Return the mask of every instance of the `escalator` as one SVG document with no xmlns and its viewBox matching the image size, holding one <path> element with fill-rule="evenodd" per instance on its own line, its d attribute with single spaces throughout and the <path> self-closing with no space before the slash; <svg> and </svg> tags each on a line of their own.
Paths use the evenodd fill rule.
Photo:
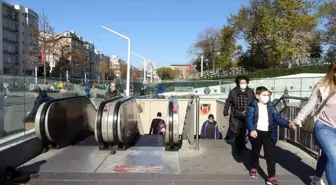
<svg viewBox="0 0 336 185">
<path fill-rule="evenodd" d="M 84 96 L 79 96 L 77 97 L 63 98 L 51 100 L 51 101 L 44 103 L 39 107 L 35 120 L 35 128 L 37 137 L 43 141 L 44 147 L 51 146 L 58 148 L 62 148 L 71 145 L 75 145 L 96 146 L 98 145 L 94 136 L 96 122 L 101 118 L 97 118 L 97 110 L 93 103 L 92 103 L 90 99 Z M 101 103 L 103 104 L 110 103 L 118 99 L 118 98 L 106 101 Z"/>
<path fill-rule="evenodd" d="M 145 135 L 142 124 L 136 100 L 134 97 L 126 97 L 115 100 L 112 105 L 108 105 L 108 106 L 101 104 L 100 107 L 105 107 L 103 112 L 97 114 L 97 118 L 96 133 L 95 131 L 97 142 L 99 143 L 100 149 L 106 149 L 111 146 L 115 146 L 119 149 L 125 150 L 133 147 L 165 147 L 166 150 L 175 150 L 179 148 L 181 144 L 180 144 L 178 114 L 178 105 L 176 100 L 172 98 L 169 100 L 168 107 L 168 114 L 166 122 L 166 133 L 163 135 Z"/>
</svg>

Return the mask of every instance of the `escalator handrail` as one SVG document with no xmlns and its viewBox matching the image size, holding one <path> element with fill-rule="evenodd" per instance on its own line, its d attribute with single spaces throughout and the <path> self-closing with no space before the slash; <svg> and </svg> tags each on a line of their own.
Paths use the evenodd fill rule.
<svg viewBox="0 0 336 185">
<path fill-rule="evenodd" d="M 118 97 L 116 97 L 112 99 L 106 100 L 100 103 L 99 107 L 97 111 L 96 120 L 96 126 L 95 131 L 96 129 L 97 139 L 99 141 L 96 141 L 100 144 L 103 144 L 104 142 L 102 134 L 102 117 L 104 110 L 104 109 L 106 105 L 107 104 L 122 98 L 124 97 L 120 96 Z"/>
<path fill-rule="evenodd" d="M 45 127 L 45 122 L 46 114 L 48 111 L 49 107 L 53 104 L 57 102 L 69 100 L 81 98 L 85 98 L 89 100 L 92 103 L 88 97 L 84 96 L 77 96 L 73 97 L 70 97 L 54 99 L 51 100 L 46 102 L 44 105 L 44 106 L 40 113 L 39 124 L 40 136 L 43 142 L 48 140 L 47 137 Z M 94 106 L 93 106 L 94 108 L 96 107 Z"/>
<path fill-rule="evenodd" d="M 115 105 L 115 108 L 113 114 L 113 137 L 115 142 L 117 142 L 114 144 L 119 144 L 120 140 L 119 142 L 118 131 L 118 124 L 120 123 L 119 116 L 120 108 L 121 104 L 122 104 L 128 101 L 135 99 L 135 97 L 131 97 L 133 96 L 129 97 L 125 97 L 122 99 L 118 99 Z"/>
<path fill-rule="evenodd" d="M 174 107 L 173 103 L 174 103 L 171 99 L 168 104 L 168 122 L 169 128 L 168 132 L 169 136 L 169 146 L 171 146 L 172 147 L 174 143 L 173 140 L 173 121 L 174 123 L 173 116 Z"/>
</svg>

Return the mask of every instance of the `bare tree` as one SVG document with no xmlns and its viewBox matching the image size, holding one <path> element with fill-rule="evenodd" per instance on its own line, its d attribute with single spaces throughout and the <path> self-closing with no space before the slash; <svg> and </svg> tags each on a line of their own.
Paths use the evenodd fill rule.
<svg viewBox="0 0 336 185">
<path fill-rule="evenodd" d="M 203 54 L 205 58 L 206 59 L 211 60 L 213 69 L 214 73 L 215 71 L 215 66 L 216 58 L 217 58 L 220 47 L 219 39 L 220 37 L 220 31 L 217 29 L 213 27 L 209 27 L 204 30 L 204 31 L 200 33 L 197 40 L 192 46 L 189 52 L 189 53 L 198 57 Z"/>
<path fill-rule="evenodd" d="M 39 14 L 38 29 L 38 35 L 39 51 L 44 57 L 49 53 L 55 53 L 56 46 L 57 42 L 54 42 L 56 35 L 53 28 L 49 23 L 47 16 L 43 12 L 40 16 Z M 47 67 L 46 58 L 40 58 L 44 61 L 43 65 L 44 71 L 44 83 L 46 83 Z"/>
<path fill-rule="evenodd" d="M 115 75 L 111 65 L 110 65 L 108 60 L 102 59 L 104 60 L 99 61 L 99 72 L 103 75 L 103 79 L 106 80 L 107 80 L 108 77 L 110 77 L 114 78 L 114 74 Z"/>
</svg>

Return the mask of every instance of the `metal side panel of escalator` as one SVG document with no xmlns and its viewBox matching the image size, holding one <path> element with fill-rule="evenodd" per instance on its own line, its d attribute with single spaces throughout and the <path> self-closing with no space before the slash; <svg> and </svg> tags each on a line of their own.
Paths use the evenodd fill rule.
<svg viewBox="0 0 336 185">
<path fill-rule="evenodd" d="M 35 128 L 37 137 L 43 141 L 45 147 L 49 145 L 55 146 L 58 148 L 62 148 L 75 143 L 92 145 L 96 143 L 93 138 L 93 133 L 95 129 L 95 122 L 97 110 L 93 104 L 90 99 L 84 96 L 77 96 L 79 97 L 74 97 L 55 99 L 45 103 L 40 106 L 37 112 L 35 120 Z"/>
<path fill-rule="evenodd" d="M 135 97 L 127 97 L 116 100 L 112 105 L 106 107 L 105 114 L 102 118 L 102 126 L 104 121 L 106 126 L 102 127 L 104 131 L 107 135 L 103 139 L 103 145 L 105 149 L 109 146 L 116 146 L 120 149 L 124 149 L 125 150 L 133 146 L 138 147 L 164 147 L 168 150 L 175 150 L 179 148 L 181 142 L 179 135 L 178 112 L 178 105 L 177 101 L 173 98 L 169 99 L 168 110 L 168 114 L 166 122 L 166 128 L 167 132 L 163 135 L 141 135 L 140 130 L 143 130 L 140 116 Z M 111 127 L 111 123 L 113 124 Z"/>
</svg>

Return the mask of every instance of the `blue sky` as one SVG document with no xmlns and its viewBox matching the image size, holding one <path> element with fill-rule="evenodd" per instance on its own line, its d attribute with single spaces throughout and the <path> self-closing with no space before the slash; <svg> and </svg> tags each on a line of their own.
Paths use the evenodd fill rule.
<svg viewBox="0 0 336 185">
<path fill-rule="evenodd" d="M 213 26 L 219 28 L 226 24 L 227 18 L 231 13 L 237 13 L 240 7 L 249 3 L 249 0 L 7 0 L 13 4 L 20 4 L 30 8 L 40 14 L 44 11 L 56 32 L 61 32 L 67 30 L 74 30 L 87 41 L 92 41 L 98 50 L 109 56 L 115 54 L 124 59 L 127 59 L 127 42 L 121 38 L 114 35 L 101 28 L 102 24 L 131 38 L 132 46 L 132 51 L 140 54 L 155 62 L 159 66 L 168 66 L 171 64 L 182 64 L 190 61 L 187 52 L 190 46 L 197 38 L 198 34 L 208 26 Z M 142 60 L 132 54 L 131 59 L 132 65 L 138 66 L 142 66 Z"/>
</svg>

